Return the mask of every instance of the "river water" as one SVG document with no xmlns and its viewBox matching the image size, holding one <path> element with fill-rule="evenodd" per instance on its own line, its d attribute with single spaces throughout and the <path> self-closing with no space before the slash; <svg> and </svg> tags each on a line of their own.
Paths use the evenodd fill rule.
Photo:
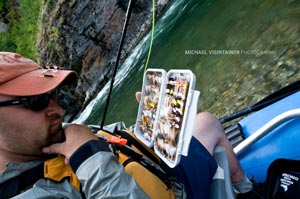
<svg viewBox="0 0 300 199">
<path fill-rule="evenodd" d="M 153 46 L 148 68 L 179 69 L 191 69 L 196 75 L 197 81 L 195 89 L 201 91 L 201 95 L 197 111 L 209 111 L 220 117 L 234 112 L 252 104 L 279 88 L 299 79 L 300 49 L 300 41 L 299 37 L 300 29 L 300 0 L 272 0 L 268 1 L 262 0 L 231 1 L 219 0 L 182 0 L 173 2 L 166 12 L 156 21 Z M 150 34 L 143 39 L 119 68 L 105 124 L 112 123 L 118 121 L 124 121 L 128 126 L 135 123 L 138 106 L 134 96 L 135 92 L 141 89 L 144 70 L 150 43 Z M 74 122 L 89 124 L 101 124 L 109 83 L 88 106 Z"/>
</svg>

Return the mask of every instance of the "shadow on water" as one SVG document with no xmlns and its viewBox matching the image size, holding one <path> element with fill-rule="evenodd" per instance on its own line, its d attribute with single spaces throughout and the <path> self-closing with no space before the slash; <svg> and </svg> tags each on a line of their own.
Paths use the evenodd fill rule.
<svg viewBox="0 0 300 199">
<path fill-rule="evenodd" d="M 253 104 L 266 95 L 281 87 L 299 79 L 300 49 L 300 41 L 299 37 L 300 29 L 300 0 L 294 0 L 286 1 L 282 0 L 278 1 L 273 0 L 269 1 L 260 0 L 244 1 L 236 1 L 208 0 L 199 2 L 199 0 L 187 1 L 175 1 L 155 25 L 155 37 L 151 57 L 148 68 L 163 68 L 167 70 L 173 68 L 184 69 L 189 68 L 196 74 L 197 80 L 196 89 L 201 91 L 201 99 L 198 107 L 198 111 L 209 111 L 220 117 L 231 113 Z M 135 100 L 134 93 L 141 89 L 144 67 L 149 46 L 149 34 L 139 44 L 119 70 L 108 113 L 106 124 L 118 121 L 123 121 L 128 125 L 135 123 L 138 105 Z M 81 115 L 77 122 L 92 124 L 100 124 L 105 103 L 104 102 L 107 90 L 107 85 Z"/>
</svg>

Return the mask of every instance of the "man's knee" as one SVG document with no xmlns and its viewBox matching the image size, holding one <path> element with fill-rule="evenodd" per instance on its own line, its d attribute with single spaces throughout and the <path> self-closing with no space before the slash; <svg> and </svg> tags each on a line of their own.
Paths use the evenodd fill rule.
<svg viewBox="0 0 300 199">
<path fill-rule="evenodd" d="M 223 129 L 218 119 L 212 114 L 208 112 L 201 112 L 196 115 L 195 122 L 195 126 L 198 126 L 210 129 L 215 128 L 219 130 L 219 131 L 223 131 Z"/>
<path fill-rule="evenodd" d="M 216 146 L 221 142 L 225 135 L 222 127 L 220 123 L 217 118 L 210 113 L 208 112 L 200 112 L 202 113 L 198 113 L 195 119 L 195 125 L 193 134 L 205 147 L 211 154 L 214 150 L 215 146 Z"/>
</svg>

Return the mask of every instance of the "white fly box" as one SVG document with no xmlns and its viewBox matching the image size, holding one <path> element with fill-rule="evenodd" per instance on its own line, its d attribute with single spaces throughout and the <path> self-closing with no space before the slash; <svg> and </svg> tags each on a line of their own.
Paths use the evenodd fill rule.
<svg viewBox="0 0 300 199">
<path fill-rule="evenodd" d="M 192 71 L 188 70 L 171 70 L 167 72 L 161 69 L 148 69 L 145 75 L 142 88 L 142 93 L 139 105 L 139 109 L 136 124 L 135 133 L 138 138 L 149 147 L 153 147 L 156 154 L 170 167 L 174 167 L 179 163 L 181 155 L 187 155 L 189 145 L 192 135 L 194 125 L 194 121 L 197 111 L 197 106 L 200 92 L 194 90 L 196 78 Z"/>
</svg>

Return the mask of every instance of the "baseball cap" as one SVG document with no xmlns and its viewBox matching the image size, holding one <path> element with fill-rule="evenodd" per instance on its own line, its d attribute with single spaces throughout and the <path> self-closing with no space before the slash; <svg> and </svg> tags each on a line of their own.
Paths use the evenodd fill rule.
<svg viewBox="0 0 300 199">
<path fill-rule="evenodd" d="M 8 95 L 13 96 L 29 96 L 42 94 L 50 91 L 61 85 L 69 84 L 77 80 L 77 74 L 75 71 L 58 69 L 57 67 L 43 68 L 35 62 L 16 53 L 8 52 L 0 52 L 0 94 Z"/>
</svg>

